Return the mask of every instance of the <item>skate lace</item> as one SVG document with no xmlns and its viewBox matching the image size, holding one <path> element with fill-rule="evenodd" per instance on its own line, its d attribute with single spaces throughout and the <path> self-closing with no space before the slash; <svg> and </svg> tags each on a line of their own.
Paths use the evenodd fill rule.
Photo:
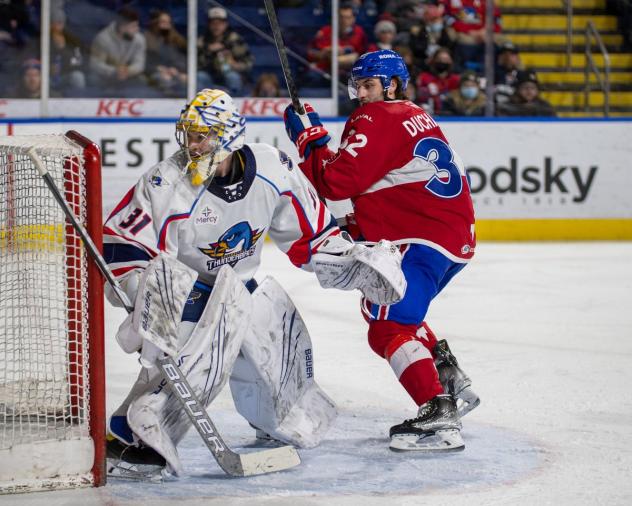
<svg viewBox="0 0 632 506">
<path fill-rule="evenodd" d="M 403 425 L 411 425 L 418 422 L 422 421 L 425 418 L 432 412 L 433 408 L 434 407 L 430 404 L 427 405 L 423 407 L 422 407 L 417 417 L 410 419 L 408 419 L 404 420 Z"/>
</svg>

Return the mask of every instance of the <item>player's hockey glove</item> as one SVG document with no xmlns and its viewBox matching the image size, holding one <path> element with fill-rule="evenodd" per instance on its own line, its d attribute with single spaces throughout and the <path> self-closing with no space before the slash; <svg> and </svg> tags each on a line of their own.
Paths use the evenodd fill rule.
<svg viewBox="0 0 632 506">
<path fill-rule="evenodd" d="M 327 131 L 323 126 L 318 115 L 309 103 L 304 103 L 305 115 L 299 115 L 291 104 L 285 109 L 284 116 L 285 127 L 289 138 L 296 145 L 300 156 L 304 159 L 308 158 L 312 148 L 317 147 L 325 146 L 331 139 Z"/>
</svg>

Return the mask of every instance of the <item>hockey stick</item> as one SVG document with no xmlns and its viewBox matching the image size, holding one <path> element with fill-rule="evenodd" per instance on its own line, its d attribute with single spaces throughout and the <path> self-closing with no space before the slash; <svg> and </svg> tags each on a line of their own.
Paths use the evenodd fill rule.
<svg viewBox="0 0 632 506">
<path fill-rule="evenodd" d="M 264 0 L 267 13 L 270 23 L 276 47 L 278 52 L 290 99 L 295 110 L 301 116 L 305 115 L 305 110 L 298 97 L 298 92 L 291 73 L 286 51 L 277 17 L 272 0 Z"/>
<path fill-rule="evenodd" d="M 158 365 L 164 378 L 220 467 L 231 476 L 239 477 L 263 474 L 279 471 L 296 466 L 300 463 L 300 458 L 294 447 L 286 446 L 244 454 L 232 451 L 225 443 L 205 409 L 173 358 L 166 356 L 158 360 Z M 101 272 L 110 284 L 126 310 L 131 313 L 134 308 L 131 302 L 114 277 L 105 261 L 85 229 L 76 217 L 45 167 L 34 146 L 27 153 L 69 221 L 80 236 L 86 248 Z"/>
</svg>

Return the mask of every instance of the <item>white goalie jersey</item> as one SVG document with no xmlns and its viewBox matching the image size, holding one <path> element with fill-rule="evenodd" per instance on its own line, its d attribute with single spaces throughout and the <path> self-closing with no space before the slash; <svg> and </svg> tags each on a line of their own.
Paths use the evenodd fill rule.
<svg viewBox="0 0 632 506">
<path fill-rule="evenodd" d="M 300 267 L 308 265 L 314 253 L 330 236 L 341 234 L 329 211 L 319 199 L 311 185 L 285 153 L 265 144 L 247 144 L 234 155 L 242 157 L 244 170 L 243 179 L 233 184 L 216 177 L 207 189 L 192 185 L 184 170 L 187 162 L 186 156 L 180 151 L 151 168 L 125 196 L 108 217 L 104 227 L 104 256 L 116 277 L 123 277 L 131 271 L 144 269 L 149 261 L 160 252 L 166 252 L 198 272 L 198 281 L 212 286 L 220 266 L 230 265 L 244 283 L 249 282 L 257 271 L 266 234 L 286 253 L 293 264 Z"/>
</svg>

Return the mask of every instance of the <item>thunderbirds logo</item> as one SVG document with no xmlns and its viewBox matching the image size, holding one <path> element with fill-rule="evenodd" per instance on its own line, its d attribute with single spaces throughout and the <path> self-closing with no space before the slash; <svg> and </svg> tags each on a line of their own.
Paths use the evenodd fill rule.
<svg viewBox="0 0 632 506">
<path fill-rule="evenodd" d="M 223 233 L 217 242 L 210 243 L 208 248 L 197 248 L 204 254 L 211 258 L 207 263 L 207 267 L 209 271 L 219 267 L 228 263 L 232 268 L 238 262 L 243 259 L 252 256 L 255 251 L 257 242 L 262 236 L 264 229 L 257 230 L 253 230 L 248 222 L 243 221 L 233 226 Z"/>
</svg>

